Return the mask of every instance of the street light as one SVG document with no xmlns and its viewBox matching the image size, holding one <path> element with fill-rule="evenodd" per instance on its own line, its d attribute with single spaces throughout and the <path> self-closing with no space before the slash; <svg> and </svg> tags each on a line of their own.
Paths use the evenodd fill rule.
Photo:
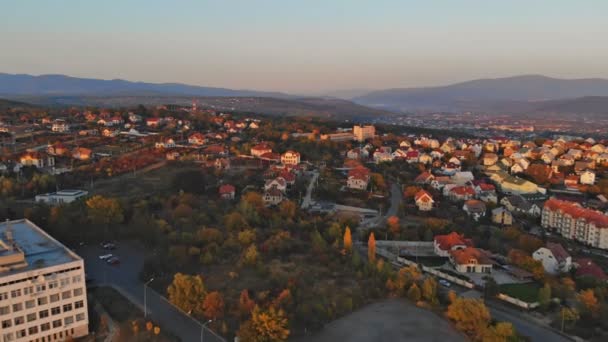
<svg viewBox="0 0 608 342">
<path fill-rule="evenodd" d="M 155 278 L 151 278 L 145 283 L 144 284 L 144 318 L 148 317 L 147 316 L 147 285 L 151 283 L 154 279 Z"/>
<path fill-rule="evenodd" d="M 209 320 L 203 324 L 201 324 L 201 337 L 200 341 L 203 342 L 204 340 L 204 330 L 206 326 L 207 325 L 213 322 L 213 320 Z"/>
</svg>

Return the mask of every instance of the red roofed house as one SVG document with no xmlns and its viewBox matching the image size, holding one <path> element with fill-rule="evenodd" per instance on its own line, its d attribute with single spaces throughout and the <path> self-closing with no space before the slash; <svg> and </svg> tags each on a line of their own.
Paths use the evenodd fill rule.
<svg viewBox="0 0 608 342">
<path fill-rule="evenodd" d="M 146 121 L 146 125 L 149 127 L 159 127 L 162 122 L 160 118 L 147 118 Z"/>
<path fill-rule="evenodd" d="M 91 159 L 92 155 L 92 150 L 88 148 L 81 147 L 77 147 L 72 150 L 72 156 L 74 159 L 81 160 L 87 160 Z"/>
<path fill-rule="evenodd" d="M 574 261 L 574 265 L 576 268 L 576 277 L 592 277 L 602 281 L 607 281 L 608 277 L 601 267 L 596 264 L 590 259 L 585 258 L 581 258 Z"/>
<path fill-rule="evenodd" d="M 552 198 L 545 202 L 542 212 L 541 219 L 541 226 L 555 231 L 564 237 L 582 242 L 597 248 L 608 249 L 608 217 L 602 213 L 591 209 L 581 207 L 578 203 L 559 200 Z"/>
<path fill-rule="evenodd" d="M 486 207 L 485 203 L 479 200 L 473 199 L 471 199 L 464 202 L 463 209 L 467 214 L 468 216 L 472 217 L 475 221 L 479 220 L 479 218 L 484 217 L 486 214 Z"/>
<path fill-rule="evenodd" d="M 449 255 L 450 261 L 458 272 L 465 273 L 491 273 L 493 263 L 487 252 L 473 247 L 466 247 L 466 248 L 450 250 Z"/>
<path fill-rule="evenodd" d="M 541 261 L 546 272 L 553 275 L 563 273 L 569 272 L 572 266 L 572 261 L 571 257 L 565 249 L 560 244 L 556 243 L 547 242 L 546 246 L 540 248 L 533 253 L 532 257 L 537 261 Z"/>
<path fill-rule="evenodd" d="M 225 184 L 219 187 L 219 194 L 220 198 L 228 200 L 231 200 L 235 198 L 235 187 L 229 184 Z"/>
<path fill-rule="evenodd" d="M 360 166 L 349 171 L 347 181 L 347 187 L 351 189 L 362 190 L 366 190 L 370 179 L 370 172 L 367 168 Z"/>
<path fill-rule="evenodd" d="M 267 180 L 265 183 L 264 188 L 266 190 L 268 190 L 272 188 L 275 188 L 283 192 L 287 191 L 287 184 L 286 180 L 282 177 L 278 177 L 276 178 L 271 180 Z"/>
<path fill-rule="evenodd" d="M 424 190 L 419 190 L 415 195 L 415 202 L 417 206 L 420 211 L 428 211 L 432 210 L 434 201 L 432 197 L 428 192 Z"/>
<path fill-rule="evenodd" d="M 283 192 L 274 187 L 271 188 L 264 193 L 263 198 L 265 205 L 268 206 L 277 205 L 283 201 Z"/>
<path fill-rule="evenodd" d="M 37 168 L 49 167 L 55 165 L 55 161 L 54 157 L 49 155 L 38 152 L 27 152 L 20 156 L 20 164 L 24 166 L 34 166 Z"/>
<path fill-rule="evenodd" d="M 425 171 L 415 178 L 414 182 L 417 184 L 430 184 L 431 181 L 435 178 L 430 172 L 426 171 Z"/>
<path fill-rule="evenodd" d="M 202 134 L 198 132 L 191 134 L 188 138 L 188 143 L 194 145 L 201 145 L 205 144 L 206 140 L 205 136 Z"/>
<path fill-rule="evenodd" d="M 472 187 L 468 186 L 457 186 L 452 188 L 449 192 L 449 198 L 454 201 L 462 201 L 472 199 L 475 195 L 475 191 Z"/>
<path fill-rule="evenodd" d="M 467 247 L 472 245 L 471 240 L 464 238 L 464 236 L 453 231 L 452 233 L 444 235 L 439 235 L 435 236 L 434 241 L 434 249 L 435 253 L 439 256 L 446 257 L 450 256 L 449 252 L 456 249 L 463 249 Z"/>
<path fill-rule="evenodd" d="M 253 146 L 250 151 L 251 155 L 255 157 L 260 157 L 265 154 L 268 153 L 272 153 L 272 149 L 268 144 L 264 143 L 260 143 L 260 144 Z"/>
</svg>

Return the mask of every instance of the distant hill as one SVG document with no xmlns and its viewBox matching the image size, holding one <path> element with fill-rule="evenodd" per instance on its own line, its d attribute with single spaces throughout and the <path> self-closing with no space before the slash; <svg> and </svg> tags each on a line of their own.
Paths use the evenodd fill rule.
<svg viewBox="0 0 608 342">
<path fill-rule="evenodd" d="M 222 88 L 196 86 L 177 83 L 156 83 L 134 82 L 118 79 L 110 80 L 79 78 L 62 75 L 47 75 L 35 76 L 24 74 L 12 74 L 0 73 L 0 96 L 6 97 L 17 96 L 40 96 L 51 95 L 55 96 L 70 95 L 93 95 L 97 96 L 118 95 L 162 95 L 207 96 L 259 96 L 285 98 L 287 94 L 276 92 L 269 92 L 246 90 L 237 90 Z"/>
<path fill-rule="evenodd" d="M 4 110 L 16 108 L 30 108 L 34 106 L 32 104 L 16 101 L 11 100 L 3 99 L 0 98 L 0 110 Z"/>
<path fill-rule="evenodd" d="M 587 96 L 589 97 L 584 97 L 572 99 L 546 101 L 535 104 L 534 112 L 546 113 L 579 114 L 597 114 L 608 115 L 608 96 Z"/>
<path fill-rule="evenodd" d="M 608 96 L 608 79 L 559 79 L 536 75 L 526 75 L 506 78 L 476 80 L 444 86 L 436 87 L 391 89 L 376 91 L 354 98 L 353 101 L 359 104 L 396 110 L 445 110 L 450 111 L 474 109 L 481 110 L 493 107 L 496 103 L 500 103 L 503 109 L 510 102 L 532 102 L 576 98 L 588 96 Z"/>
</svg>

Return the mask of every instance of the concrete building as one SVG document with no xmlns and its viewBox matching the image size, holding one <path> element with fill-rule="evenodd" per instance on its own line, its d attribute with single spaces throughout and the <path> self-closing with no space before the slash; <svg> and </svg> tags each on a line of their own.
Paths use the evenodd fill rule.
<svg viewBox="0 0 608 342">
<path fill-rule="evenodd" d="M 55 192 L 37 195 L 35 197 L 35 201 L 53 205 L 58 204 L 70 203 L 88 195 L 88 192 L 83 190 L 60 190 Z"/>
<path fill-rule="evenodd" d="M 360 142 L 373 138 L 375 135 L 375 126 L 371 125 L 359 126 L 361 125 L 356 125 L 353 127 L 353 131 L 354 139 Z"/>
<path fill-rule="evenodd" d="M 564 237 L 578 241 L 597 248 L 608 249 L 608 216 L 600 212 L 591 209 L 585 208 L 574 202 L 558 200 L 553 198 L 546 201 L 543 208 L 541 218 L 541 223 L 542 227 L 550 229 Z"/>
<path fill-rule="evenodd" d="M 0 332 L 2 341 L 63 341 L 88 335 L 88 318 L 84 263 L 81 258 L 27 219 L 3 222 L 0 226 Z"/>
</svg>

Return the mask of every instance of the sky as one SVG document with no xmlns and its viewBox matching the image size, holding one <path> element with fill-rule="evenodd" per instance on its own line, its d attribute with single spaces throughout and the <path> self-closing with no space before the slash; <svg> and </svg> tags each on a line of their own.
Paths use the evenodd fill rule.
<svg viewBox="0 0 608 342">
<path fill-rule="evenodd" d="M 173 82 L 240 89 L 272 90 L 294 93 L 320 93 L 343 89 L 375 89 L 440 85 L 480 78 L 535 74 L 566 78 L 608 77 L 608 1 L 603 0 L 298 0 L 46 0 L 0 0 L 0 73 L 65 74 L 71 76 L 153 82 Z"/>
</svg>

